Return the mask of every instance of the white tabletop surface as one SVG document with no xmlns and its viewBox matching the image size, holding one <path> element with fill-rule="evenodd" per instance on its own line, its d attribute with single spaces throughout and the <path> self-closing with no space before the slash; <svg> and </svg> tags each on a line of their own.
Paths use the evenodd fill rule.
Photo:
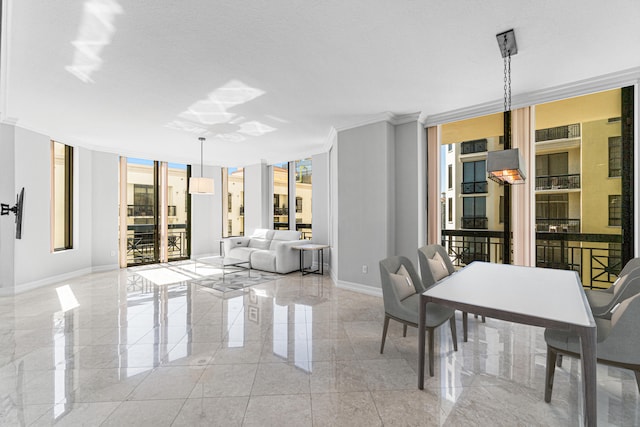
<svg viewBox="0 0 640 427">
<path fill-rule="evenodd" d="M 292 246 L 293 249 L 304 250 L 317 250 L 327 248 L 329 248 L 329 245 L 323 244 L 305 243 L 307 244 L 302 244 L 294 246 Z"/>
<path fill-rule="evenodd" d="M 423 294 L 441 299 L 548 319 L 584 326 L 593 326 L 594 322 L 577 273 L 573 271 L 518 266 L 480 262 L 476 261 L 459 271 L 444 279 Z"/>
</svg>

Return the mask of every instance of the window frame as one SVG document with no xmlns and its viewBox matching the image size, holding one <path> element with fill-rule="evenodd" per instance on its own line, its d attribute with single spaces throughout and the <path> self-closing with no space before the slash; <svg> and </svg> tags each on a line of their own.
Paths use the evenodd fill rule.
<svg viewBox="0 0 640 427">
<path fill-rule="evenodd" d="M 73 249 L 73 225 L 74 193 L 73 189 L 74 185 L 74 148 L 66 144 L 57 141 L 51 140 L 51 236 L 50 243 L 52 252 L 58 252 Z M 58 144 L 64 148 L 64 154 L 63 165 L 64 171 L 63 178 L 64 180 L 63 185 L 64 191 L 62 195 L 56 194 L 57 181 L 56 172 L 57 168 L 56 161 L 56 145 Z M 63 199 L 63 213 L 64 217 L 62 223 L 63 231 L 63 242 L 62 246 L 58 246 L 56 240 L 56 234 L 58 223 L 56 220 L 56 212 L 57 202 L 61 196 Z"/>
<path fill-rule="evenodd" d="M 614 136 L 608 138 L 608 178 L 622 178 L 622 136 Z"/>
</svg>

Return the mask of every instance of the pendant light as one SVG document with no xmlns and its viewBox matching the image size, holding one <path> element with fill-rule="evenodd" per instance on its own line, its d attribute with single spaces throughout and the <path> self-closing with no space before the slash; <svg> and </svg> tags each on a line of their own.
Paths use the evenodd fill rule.
<svg viewBox="0 0 640 427">
<path fill-rule="evenodd" d="M 189 194 L 206 194 L 210 195 L 214 194 L 214 182 L 212 178 L 205 178 L 203 172 L 203 145 L 206 139 L 207 138 L 202 137 L 198 137 L 201 145 L 201 157 L 200 166 L 201 172 L 200 177 L 190 177 L 189 182 Z"/>
<path fill-rule="evenodd" d="M 514 30 L 512 29 L 496 35 L 503 59 L 504 63 L 504 116 L 505 120 L 504 133 L 504 150 L 492 151 L 487 153 L 487 170 L 488 178 L 500 184 L 517 184 L 524 183 L 526 176 L 519 150 L 511 148 L 510 112 L 511 108 L 511 56 L 517 54 L 517 48 Z"/>
</svg>

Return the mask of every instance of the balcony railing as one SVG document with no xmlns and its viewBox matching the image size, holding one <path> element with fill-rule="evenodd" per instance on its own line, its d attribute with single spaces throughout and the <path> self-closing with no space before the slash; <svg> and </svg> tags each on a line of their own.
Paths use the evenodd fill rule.
<svg viewBox="0 0 640 427">
<path fill-rule="evenodd" d="M 487 152 L 487 139 L 477 139 L 479 140 L 465 141 L 461 143 L 461 154 L 468 154 L 480 152 Z"/>
<path fill-rule="evenodd" d="M 133 265 L 144 264 L 158 261 L 155 252 L 155 247 L 156 243 L 155 238 L 156 234 L 153 224 L 142 224 L 138 225 L 129 225 L 127 228 L 127 265 Z M 183 259 L 188 257 L 186 224 L 169 224 L 167 238 L 167 254 L 169 260 Z"/>
<path fill-rule="evenodd" d="M 288 215 L 288 213 L 289 211 L 287 207 L 274 207 L 274 215 Z"/>
<path fill-rule="evenodd" d="M 128 211 L 127 215 L 130 217 L 142 217 L 147 216 L 149 217 L 154 216 L 154 205 L 137 205 L 127 205 Z M 177 206 L 173 205 L 168 205 L 168 216 L 176 216 L 177 210 Z"/>
<path fill-rule="evenodd" d="M 480 231 L 458 230 L 442 230 L 442 245 L 447 248 L 452 261 L 456 267 L 461 267 L 475 261 L 481 261 L 498 263 L 502 263 L 502 248 L 504 243 L 503 232 L 499 231 Z"/>
<path fill-rule="evenodd" d="M 469 182 L 464 182 L 461 184 L 462 194 L 487 193 L 488 191 L 488 185 L 486 179 L 485 181 Z"/>
<path fill-rule="evenodd" d="M 536 130 L 536 142 L 539 142 L 552 140 L 574 138 L 580 137 L 580 124 L 573 124 L 569 125 L 551 128 Z"/>
<path fill-rule="evenodd" d="M 488 217 L 464 217 L 464 215 L 461 219 L 463 229 L 488 229 Z"/>
<path fill-rule="evenodd" d="M 584 287 L 594 289 L 608 288 L 616 279 L 622 267 L 622 262 L 619 249 L 614 249 L 620 246 L 623 238 L 619 235 L 603 234 L 536 232 L 536 267 L 570 270 L 577 271 Z M 442 230 L 442 245 L 446 247 L 455 267 L 461 267 L 475 260 L 498 263 L 502 263 L 503 239 L 503 231 Z M 616 245 L 610 249 L 611 244 Z"/>
<path fill-rule="evenodd" d="M 538 190 L 573 189 L 579 189 L 581 184 L 580 179 L 580 174 L 565 174 L 563 175 L 546 176 L 536 177 L 535 180 L 535 189 Z"/>
<path fill-rule="evenodd" d="M 536 218 L 536 231 L 541 232 L 568 233 L 566 232 L 575 233 L 580 233 L 580 219 L 558 218 Z"/>
<path fill-rule="evenodd" d="M 622 267 L 619 249 L 610 249 L 610 244 L 621 245 L 622 235 L 575 233 L 550 233 L 536 232 L 536 266 L 563 269 L 578 271 L 584 287 L 593 288 L 608 288 L 615 280 Z"/>
</svg>

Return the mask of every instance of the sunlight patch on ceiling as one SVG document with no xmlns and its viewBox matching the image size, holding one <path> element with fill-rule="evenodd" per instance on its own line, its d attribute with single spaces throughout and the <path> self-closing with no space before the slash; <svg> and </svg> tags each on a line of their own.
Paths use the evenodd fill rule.
<svg viewBox="0 0 640 427">
<path fill-rule="evenodd" d="M 113 23 L 116 14 L 123 14 L 123 10 L 116 0 L 87 0 L 84 4 L 84 9 L 82 19 L 78 31 L 77 39 L 71 43 L 75 48 L 73 63 L 64 68 L 69 72 L 85 83 L 94 82 L 91 76 L 94 72 L 100 68 L 103 62 L 100 55 L 104 47 L 110 44 L 115 30 Z"/>
<path fill-rule="evenodd" d="M 256 121 L 249 121 L 244 123 L 240 124 L 240 129 L 238 132 L 248 135 L 253 136 L 260 136 L 265 134 L 276 130 L 277 129 L 262 123 Z"/>
<path fill-rule="evenodd" d="M 263 90 L 251 87 L 238 80 L 232 80 L 210 93 L 206 99 L 198 100 L 178 115 L 178 119 L 168 123 L 164 126 L 172 129 L 189 132 L 199 135 L 207 135 L 226 142 L 240 142 L 245 140 L 247 136 L 260 136 L 278 129 L 255 120 L 248 120 L 243 116 L 230 112 L 231 108 L 247 103 L 265 94 Z"/>
</svg>

